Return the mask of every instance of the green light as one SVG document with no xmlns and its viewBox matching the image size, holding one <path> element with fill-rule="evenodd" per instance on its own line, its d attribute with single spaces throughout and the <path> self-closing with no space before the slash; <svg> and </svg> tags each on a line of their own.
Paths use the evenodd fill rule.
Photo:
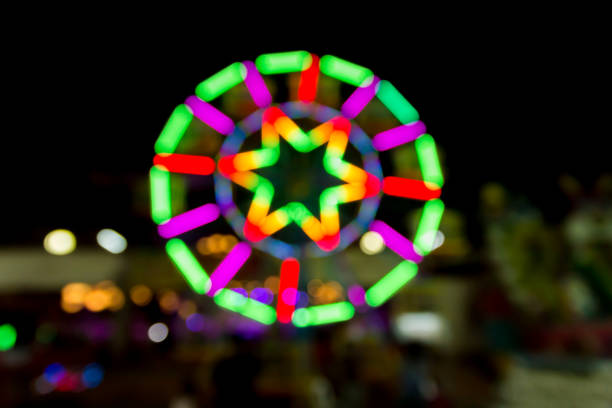
<svg viewBox="0 0 612 408">
<path fill-rule="evenodd" d="M 256 59 L 255 64 L 260 73 L 265 74 L 279 74 L 295 72 L 300 72 L 308 68 L 312 62 L 312 58 L 309 52 L 303 51 L 295 51 L 291 52 L 287 52 L 266 54 L 261 55 Z"/>
<path fill-rule="evenodd" d="M 348 320 L 352 318 L 355 310 L 352 304 L 348 302 L 340 302 L 336 303 L 297 309 L 294 313 L 292 320 L 295 326 L 302 327 L 325 324 Z"/>
<path fill-rule="evenodd" d="M 168 241 L 166 245 L 166 249 L 167 253 L 194 291 L 200 294 L 204 294 L 209 290 L 211 283 L 207 274 L 198 261 L 183 241 L 174 237 Z"/>
<path fill-rule="evenodd" d="M 406 260 L 403 261 L 394 268 L 369 289 L 366 292 L 365 298 L 369 306 L 376 307 L 381 305 L 386 301 L 404 285 L 416 276 L 418 267 L 415 263 Z"/>
<path fill-rule="evenodd" d="M 228 289 L 221 289 L 214 297 L 214 301 L 220 306 L 266 325 L 270 325 L 276 321 L 276 310 L 273 308 L 265 304 L 252 299 L 248 299 L 239 293 Z"/>
<path fill-rule="evenodd" d="M 151 206 L 152 218 L 158 225 L 172 218 L 171 209 L 170 175 L 169 172 L 160 169 L 155 166 L 150 169 Z"/>
<path fill-rule="evenodd" d="M 236 62 L 223 69 L 200 83 L 196 88 L 196 95 L 205 101 L 211 101 L 236 85 L 242 82 L 246 73 L 246 69 L 242 63 Z"/>
<path fill-rule="evenodd" d="M 368 83 L 373 77 L 372 71 L 366 68 L 331 55 L 324 55 L 320 61 L 320 70 L 325 74 L 336 79 L 358 87 Z"/>
<path fill-rule="evenodd" d="M 193 115 L 187 106 L 182 104 L 176 107 L 168 120 L 154 145 L 154 149 L 156 153 L 173 153 L 175 150 L 183 135 L 191 122 Z"/>
<path fill-rule="evenodd" d="M 420 254 L 425 255 L 430 252 L 444 211 L 444 204 L 439 198 L 425 203 L 419 224 L 415 236 L 414 245 Z"/>
<path fill-rule="evenodd" d="M 423 181 L 434 183 L 437 187 L 442 187 L 444 180 L 441 169 L 434 140 L 432 136 L 428 134 L 424 134 L 415 141 L 415 147 L 417 156 L 423 176 Z"/>
<path fill-rule="evenodd" d="M 379 84 L 379 88 L 376 95 L 379 99 L 399 121 L 403 124 L 414 122 L 419 119 L 419 115 L 417 111 L 389 81 L 381 80 Z"/>
<path fill-rule="evenodd" d="M 0 325 L 0 351 L 5 351 L 9 350 L 14 347 L 17 337 L 17 332 L 15 328 L 10 324 L 6 323 L 7 324 Z"/>
</svg>

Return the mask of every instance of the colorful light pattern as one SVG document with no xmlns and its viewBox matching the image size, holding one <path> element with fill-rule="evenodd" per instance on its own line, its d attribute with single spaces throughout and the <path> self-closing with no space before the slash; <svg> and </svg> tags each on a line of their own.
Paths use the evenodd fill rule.
<svg viewBox="0 0 612 408">
<path fill-rule="evenodd" d="M 379 306 L 417 275 L 417 264 L 432 248 L 445 206 L 439 198 L 444 181 L 435 145 L 415 109 L 390 82 L 376 77 L 369 69 L 331 55 L 319 57 L 304 50 L 260 55 L 256 60 L 233 63 L 200 83 L 192 96 L 174 110 L 155 144 L 155 156 L 150 174 L 152 216 L 162 237 L 169 238 L 166 248 L 169 256 L 190 285 L 197 293 L 210 295 L 218 305 L 266 325 L 277 321 L 303 327 L 330 323 L 351 319 L 356 306 Z M 385 245 L 405 259 L 366 291 L 359 285 L 351 285 L 346 293 L 350 301 L 306 307 L 299 290 L 299 261 L 290 257 L 295 253 L 293 246 L 271 237 L 292 222 L 296 223 L 322 253 L 346 246 L 369 228 L 371 234 L 379 234 Z M 259 168 L 274 166 L 279 159 L 281 138 L 301 154 L 326 144 L 322 166 L 329 174 L 342 180 L 345 184 L 324 189 L 319 198 L 320 215 L 317 219 L 301 202 L 290 202 L 271 212 L 271 205 L 275 192 L 273 183 L 255 172 Z M 175 237 L 216 220 L 222 213 L 248 241 L 236 244 L 209 277 L 184 241 Z M 249 258 L 252 246 L 262 247 L 283 260 L 278 287 L 273 289 L 253 288 L 250 299 L 243 288 L 229 290 L 225 288 Z M 172 215 L 170 173 L 206 176 L 214 174 L 217 203 L 204 205 L 180 214 Z M 373 221 L 381 192 L 386 195 L 424 201 L 423 210 L 413 243 L 381 220 Z M 221 148 L 219 162 L 209 157 L 178 154 L 174 152 L 194 117 L 228 138 Z M 375 151 L 386 151 L 414 141 L 423 181 L 391 176 L 383 177 Z M 378 133 L 371 139 L 349 120 L 358 116 L 375 96 L 402 125 Z M 258 110 L 238 124 L 209 103 L 243 82 Z M 341 113 L 316 104 L 318 85 L 321 74 L 357 87 L 341 106 Z M 298 101 L 275 106 L 262 75 L 299 74 Z M 252 201 L 245 218 L 235 216 L 239 212 L 232 200 L 231 186 L 226 179 L 252 192 Z M 338 206 L 344 203 L 362 200 L 357 219 L 343 228 L 339 223 Z M 261 129 L 261 150 L 239 151 L 246 136 Z M 342 159 L 349 141 L 363 156 L 363 169 Z M 310 116 L 320 124 L 310 131 L 301 130 L 292 119 Z M 276 309 L 266 304 L 270 295 L 278 290 Z"/>
<path fill-rule="evenodd" d="M 247 239 L 254 242 L 260 241 L 280 230 L 293 221 L 324 251 L 330 251 L 337 247 L 340 242 L 340 226 L 337 206 L 343 203 L 360 200 L 376 195 L 380 189 L 380 181 L 373 175 L 347 162 L 342 159 L 349 140 L 350 122 L 346 119 L 338 116 L 305 133 L 279 108 L 273 107 L 265 110 L 262 117 L 262 149 L 238 153 L 221 158 L 219 162 L 219 170 L 221 174 L 254 193 L 253 201 L 248 212 L 243 232 Z M 343 180 L 346 184 L 325 189 L 320 195 L 320 220 L 314 217 L 302 203 L 292 202 L 269 214 L 269 211 L 274 194 L 274 187 L 269 181 L 251 170 L 274 165 L 279 159 L 279 136 L 283 137 L 296 151 L 306 153 L 327 142 L 327 146 L 322 165 L 328 173 Z"/>
<path fill-rule="evenodd" d="M 5 351 L 9 350 L 13 348 L 16 342 L 17 338 L 17 332 L 14 326 L 8 323 L 0 325 L 0 351 Z"/>
</svg>

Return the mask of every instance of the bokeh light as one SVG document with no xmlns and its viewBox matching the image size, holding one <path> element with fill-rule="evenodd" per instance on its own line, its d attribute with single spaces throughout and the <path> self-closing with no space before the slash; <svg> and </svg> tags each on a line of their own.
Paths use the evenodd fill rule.
<svg viewBox="0 0 612 408">
<path fill-rule="evenodd" d="M 51 254 L 56 255 L 65 255 L 69 254 L 75 250 L 76 246 L 76 239 L 74 235 L 71 231 L 64 229 L 58 229 L 50 232 L 44 237 L 43 245 L 46 251 Z"/>
<path fill-rule="evenodd" d="M 104 375 L 104 371 L 100 365 L 96 363 L 91 363 L 85 367 L 81 375 L 81 381 L 85 387 L 90 388 L 94 388 L 98 386 L 102 382 Z"/>
<path fill-rule="evenodd" d="M 180 305 L 178 313 L 181 318 L 186 319 L 190 316 L 196 312 L 197 308 L 196 303 L 191 300 L 185 300 Z"/>
<path fill-rule="evenodd" d="M 159 322 L 150 326 L 147 332 L 148 337 L 152 342 L 159 343 L 163 341 L 167 338 L 169 331 L 168 327 L 163 323 Z"/>
<path fill-rule="evenodd" d="M 185 322 L 188 329 L 193 332 L 198 332 L 203 330 L 204 326 L 204 318 L 201 314 L 197 313 L 194 313 L 187 317 L 186 322 Z"/>
<path fill-rule="evenodd" d="M 374 255 L 380 253 L 384 249 L 385 245 L 383 240 L 380 234 L 374 231 L 368 231 L 362 235 L 361 239 L 359 244 L 362 251 L 366 254 L 370 255 Z"/>
<path fill-rule="evenodd" d="M 9 350 L 13 348 L 16 342 L 17 338 L 17 332 L 14 326 L 10 324 L 6 323 L 1 325 L 0 326 L 0 351 L 5 351 Z"/>
<path fill-rule="evenodd" d="M 163 312 L 167 314 L 171 314 L 175 312 L 179 309 L 180 304 L 180 300 L 178 296 L 174 291 L 170 290 L 166 290 L 161 292 L 158 299 L 160 307 Z"/>
<path fill-rule="evenodd" d="M 103 229 L 99 231 L 96 237 L 98 244 L 103 248 L 109 252 L 116 254 L 122 253 L 127 247 L 127 240 L 120 234 L 116 231 L 112 229 Z"/>
<path fill-rule="evenodd" d="M 141 284 L 133 286 L 130 290 L 130 298 L 133 303 L 139 306 L 144 306 L 148 304 L 151 300 L 153 296 L 153 293 L 150 288 L 144 285 Z"/>
</svg>

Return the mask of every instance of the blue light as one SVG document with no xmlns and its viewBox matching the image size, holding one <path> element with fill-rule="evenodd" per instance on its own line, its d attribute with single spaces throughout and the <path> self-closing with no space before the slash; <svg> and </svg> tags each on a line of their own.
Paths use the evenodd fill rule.
<svg viewBox="0 0 612 408">
<path fill-rule="evenodd" d="M 44 373 L 44 377 L 48 382 L 52 384 L 57 385 L 64 376 L 66 372 L 65 368 L 61 364 L 57 363 L 53 363 L 45 368 Z"/>
<path fill-rule="evenodd" d="M 99 364 L 95 363 L 91 363 L 84 368 L 81 378 L 83 384 L 88 388 L 94 388 L 98 386 L 102 381 L 104 376 L 104 372 L 102 368 Z"/>
</svg>

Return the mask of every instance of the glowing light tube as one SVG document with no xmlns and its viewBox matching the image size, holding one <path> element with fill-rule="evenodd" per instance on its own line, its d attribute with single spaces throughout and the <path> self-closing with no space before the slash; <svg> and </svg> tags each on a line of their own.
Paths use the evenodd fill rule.
<svg viewBox="0 0 612 408">
<path fill-rule="evenodd" d="M 209 102 L 241 82 L 245 75 L 245 68 L 242 63 L 236 62 L 223 69 L 200 83 L 196 88 L 196 95 L 203 100 Z"/>
<path fill-rule="evenodd" d="M 394 268 L 369 289 L 367 290 L 365 295 L 367 304 L 372 307 L 376 307 L 381 305 L 385 302 L 404 285 L 416 276 L 418 267 L 415 263 L 405 260 L 407 261 L 403 261 Z"/>
<path fill-rule="evenodd" d="M 191 96 L 186 99 L 185 103 L 192 111 L 195 116 L 203 122 L 221 134 L 228 135 L 234 130 L 234 123 L 230 118 L 215 108 L 211 105 L 195 96 Z"/>
<path fill-rule="evenodd" d="M 383 192 L 389 195 L 420 200 L 431 200 L 439 197 L 441 193 L 441 189 L 431 183 L 398 177 L 389 176 L 384 178 L 383 183 Z"/>
<path fill-rule="evenodd" d="M 264 75 L 273 74 L 279 74 L 295 72 L 300 72 L 310 67 L 312 60 L 311 54 L 305 51 L 293 51 L 291 52 L 287 52 L 263 54 L 256 58 L 255 63 L 258 70 Z"/>
<path fill-rule="evenodd" d="M 373 73 L 369 69 L 331 55 L 326 55 L 321 58 L 320 65 L 321 72 L 329 76 L 349 84 L 356 86 L 363 86 L 373 78 Z"/>
<path fill-rule="evenodd" d="M 379 220 L 375 220 L 370 226 L 370 231 L 374 231 L 381 235 L 386 246 L 403 258 L 412 262 L 419 263 L 423 258 L 420 254 L 416 252 L 413 243 L 387 224 Z"/>
<path fill-rule="evenodd" d="M 274 308 L 256 300 L 248 298 L 234 291 L 226 289 L 222 289 L 213 297 L 216 304 L 227 309 L 241 314 L 246 317 L 266 325 L 270 325 L 276 321 L 276 313 Z"/>
<path fill-rule="evenodd" d="M 374 76 L 372 81 L 369 85 L 357 88 L 347 99 L 341 107 L 341 111 L 344 116 L 351 119 L 356 117 L 363 110 L 376 94 L 377 87 L 380 80 L 378 77 Z"/>
<path fill-rule="evenodd" d="M 182 104 L 175 108 L 155 143 L 154 147 L 155 153 L 173 153 L 193 118 L 193 114 L 186 105 Z"/>
<path fill-rule="evenodd" d="M 170 180 L 170 173 L 154 166 L 150 169 L 151 210 L 151 213 L 153 221 L 158 224 L 165 222 L 172 217 L 171 212 Z"/>
<path fill-rule="evenodd" d="M 430 252 L 444 211 L 444 205 L 442 201 L 436 198 L 435 200 L 427 201 L 424 206 L 417 231 L 416 231 L 414 244 L 419 253 L 425 255 Z"/>
<path fill-rule="evenodd" d="M 166 245 L 166 251 L 173 262 L 179 270 L 194 291 L 200 294 L 205 294 L 208 290 L 210 286 L 210 279 L 203 268 L 184 242 L 176 237 L 168 241 Z"/>
<path fill-rule="evenodd" d="M 379 151 L 385 151 L 412 141 L 418 138 L 426 132 L 426 128 L 424 123 L 420 121 L 416 121 L 416 122 L 396 127 L 380 133 L 374 136 L 372 143 L 374 148 Z"/>
<path fill-rule="evenodd" d="M 298 99 L 303 102 L 308 103 L 314 101 L 317 93 L 317 89 L 319 74 L 319 60 L 318 56 L 311 54 L 312 62 L 309 68 L 303 71 L 301 75 L 300 80 L 298 87 Z"/>
<path fill-rule="evenodd" d="M 209 175 L 213 173 L 216 167 L 215 162 L 212 158 L 203 156 L 197 156 L 181 154 L 157 154 L 154 158 L 153 163 L 156 165 L 161 166 L 173 173 L 179 173 L 199 175 Z"/>
<path fill-rule="evenodd" d="M 383 79 L 380 83 L 379 88 L 376 94 L 378 98 L 401 123 L 405 124 L 417 121 L 419 119 L 419 115 L 417 111 L 391 83 Z"/>
<path fill-rule="evenodd" d="M 171 238 L 216 220 L 220 216 L 220 211 L 217 205 L 209 203 L 173 217 L 163 224 L 158 225 L 158 231 L 159 235 L 165 238 Z"/>
<path fill-rule="evenodd" d="M 292 315 L 295 309 L 298 282 L 299 280 L 299 263 L 296 259 L 290 258 L 282 262 L 281 268 L 277 307 L 277 317 L 279 322 L 283 323 L 287 323 L 291 322 Z"/>
<path fill-rule="evenodd" d="M 271 95 L 262 77 L 253 62 L 249 61 L 244 61 L 243 64 L 246 69 L 246 77 L 244 81 L 247 88 L 254 102 L 258 107 L 262 108 L 267 106 L 271 103 L 272 99 Z"/>
<path fill-rule="evenodd" d="M 438 157 L 435 143 L 432 136 L 428 134 L 426 134 L 417 139 L 415 146 L 417 156 L 422 172 L 424 180 L 440 187 L 443 185 L 444 181 Z"/>
<path fill-rule="evenodd" d="M 224 288 L 231 280 L 251 255 L 251 247 L 246 243 L 242 242 L 235 245 L 232 249 L 217 267 L 210 277 L 211 285 L 207 294 L 210 296 L 214 296 L 219 290 Z"/>
<path fill-rule="evenodd" d="M 296 327 L 302 327 L 325 324 L 348 320 L 352 318 L 355 310 L 353 306 L 350 302 L 338 302 L 324 305 L 301 308 L 295 311 L 292 321 Z"/>
</svg>

